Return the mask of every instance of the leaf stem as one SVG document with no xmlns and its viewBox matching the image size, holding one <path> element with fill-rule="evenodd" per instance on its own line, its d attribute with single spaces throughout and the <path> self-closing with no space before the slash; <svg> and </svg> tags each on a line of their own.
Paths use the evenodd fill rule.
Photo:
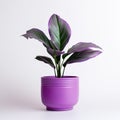
<svg viewBox="0 0 120 120">
<path fill-rule="evenodd" d="M 57 67 L 56 56 L 53 56 L 55 65 L 54 72 L 56 78 L 57 76 Z"/>
<path fill-rule="evenodd" d="M 56 71 L 54 67 L 54 72 L 56 78 Z"/>
<path fill-rule="evenodd" d="M 60 63 L 59 61 L 57 72 L 57 77 L 61 77 L 61 68 Z"/>
<path fill-rule="evenodd" d="M 62 77 L 64 76 L 65 68 L 64 66 L 63 70 Z"/>
</svg>

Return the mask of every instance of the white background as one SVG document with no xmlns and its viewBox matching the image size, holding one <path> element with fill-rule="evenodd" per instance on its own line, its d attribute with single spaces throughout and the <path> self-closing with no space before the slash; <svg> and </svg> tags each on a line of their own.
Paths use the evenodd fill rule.
<svg viewBox="0 0 120 120">
<path fill-rule="evenodd" d="M 120 46 L 120 0 L 0 0 L 0 120 L 5 120 L 62 120 L 120 120 Z M 63 18 L 70 24 L 72 31 L 72 35 L 69 44 L 65 47 L 68 48 L 74 44 L 81 41 L 84 42 L 92 42 L 97 44 L 103 48 L 103 53 L 97 57 L 83 63 L 73 64 L 68 66 L 66 70 L 66 75 L 76 75 L 80 77 L 80 98 L 78 103 L 72 111 L 58 112 L 53 112 L 45 111 L 45 106 L 42 105 L 40 95 L 40 77 L 47 75 L 53 75 L 53 70 L 49 66 L 34 59 L 38 55 L 43 55 L 47 54 L 44 48 L 41 43 L 33 39 L 28 40 L 20 36 L 26 32 L 26 30 L 33 28 L 38 28 L 44 31 L 48 35 L 48 29 L 47 31 L 49 17 L 54 13 L 59 15 Z"/>
</svg>

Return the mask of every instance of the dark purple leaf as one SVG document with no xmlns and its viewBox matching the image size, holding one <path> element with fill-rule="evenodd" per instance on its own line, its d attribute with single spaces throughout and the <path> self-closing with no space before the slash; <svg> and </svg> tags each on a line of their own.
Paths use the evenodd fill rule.
<svg viewBox="0 0 120 120">
<path fill-rule="evenodd" d="M 61 18 L 57 15 L 53 14 L 50 18 L 48 25 L 49 27 L 49 32 L 51 39 L 58 50 L 62 51 L 68 42 L 71 35 L 71 31 L 70 27 L 66 21 Z"/>
<path fill-rule="evenodd" d="M 69 49 L 67 53 L 69 54 L 77 52 L 79 52 L 92 48 L 94 48 L 103 49 L 97 45 L 93 43 L 80 42 L 74 45 Z"/>
<path fill-rule="evenodd" d="M 42 61 L 48 64 L 52 67 L 55 68 L 53 61 L 52 62 L 51 58 L 44 56 L 36 56 L 35 60 L 36 59 L 40 61 Z"/>
<path fill-rule="evenodd" d="M 29 30 L 25 33 L 27 34 L 21 35 L 28 39 L 29 38 L 33 38 L 38 40 L 48 47 L 51 47 L 51 45 L 50 41 L 47 37 L 41 30 L 34 28 Z"/>
<path fill-rule="evenodd" d="M 49 48 L 48 47 L 47 51 L 52 57 L 57 56 L 58 56 L 64 53 L 63 51 L 53 49 Z"/>
<path fill-rule="evenodd" d="M 71 63 L 82 62 L 92 58 L 95 57 L 101 53 L 101 51 L 97 50 L 88 49 L 80 52 L 76 52 L 71 55 L 66 61 L 63 65 L 65 68 L 66 65 Z"/>
</svg>

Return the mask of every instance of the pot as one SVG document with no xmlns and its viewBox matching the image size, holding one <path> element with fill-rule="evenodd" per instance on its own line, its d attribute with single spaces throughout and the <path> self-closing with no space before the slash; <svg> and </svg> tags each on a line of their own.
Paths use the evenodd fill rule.
<svg viewBox="0 0 120 120">
<path fill-rule="evenodd" d="M 53 76 L 45 76 L 41 78 L 41 96 L 43 104 L 45 105 L 47 110 L 58 111 L 70 110 L 74 108 L 72 107 L 78 102 L 79 90 L 79 78 L 76 76 L 65 76 L 60 78 Z"/>
</svg>

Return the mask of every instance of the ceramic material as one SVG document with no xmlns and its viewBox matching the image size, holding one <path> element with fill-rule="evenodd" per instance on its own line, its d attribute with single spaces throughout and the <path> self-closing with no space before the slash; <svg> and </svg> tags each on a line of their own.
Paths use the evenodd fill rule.
<svg viewBox="0 0 120 120">
<path fill-rule="evenodd" d="M 79 91 L 79 78 L 76 76 L 65 76 L 61 78 L 59 78 L 52 76 L 46 76 L 41 78 L 41 96 L 43 104 L 45 105 L 47 110 L 60 111 L 69 110 L 73 109 L 73 106 L 77 103 L 78 99 Z"/>
</svg>

